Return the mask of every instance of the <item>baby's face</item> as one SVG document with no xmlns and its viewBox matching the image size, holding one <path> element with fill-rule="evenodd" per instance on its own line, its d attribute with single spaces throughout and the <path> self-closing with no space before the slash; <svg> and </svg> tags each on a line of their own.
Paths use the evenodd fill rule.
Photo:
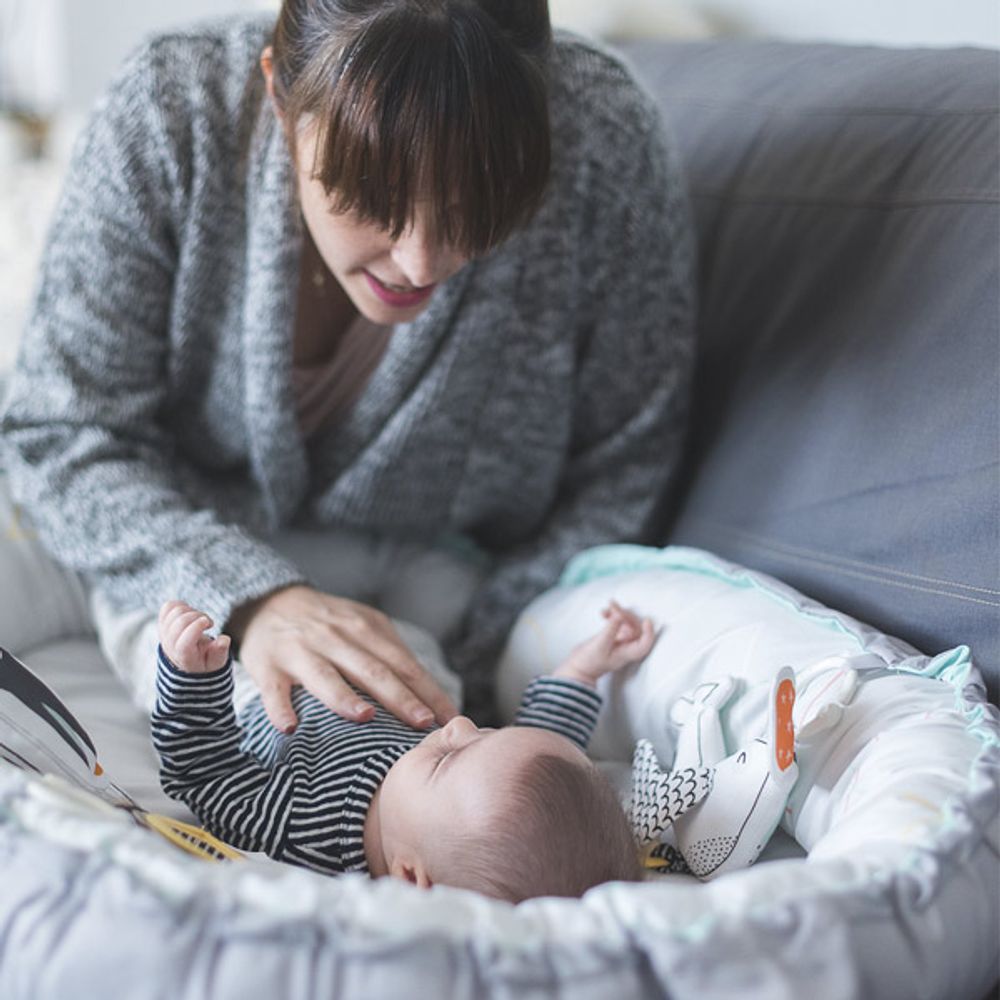
<svg viewBox="0 0 1000 1000">
<path fill-rule="evenodd" d="M 560 755 L 574 762 L 586 761 L 584 753 L 567 738 L 551 731 L 534 727 L 514 726 L 501 729 L 479 728 L 467 717 L 457 716 L 443 727 L 428 734 L 422 742 L 398 759 L 383 781 L 380 799 L 382 837 L 420 849 L 434 843 L 434 835 L 444 822 L 451 829 L 469 828 L 503 809 L 522 769 L 531 758 L 543 753 Z"/>
</svg>

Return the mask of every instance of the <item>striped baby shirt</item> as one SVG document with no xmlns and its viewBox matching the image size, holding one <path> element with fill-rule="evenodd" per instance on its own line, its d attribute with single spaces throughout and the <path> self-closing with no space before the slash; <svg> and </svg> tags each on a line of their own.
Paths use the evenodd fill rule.
<svg viewBox="0 0 1000 1000">
<path fill-rule="evenodd" d="M 302 687 L 293 688 L 292 701 L 300 723 L 290 736 L 272 728 L 259 697 L 248 704 L 237 720 L 232 701 L 233 681 L 231 664 L 210 673 L 183 673 L 160 650 L 158 657 L 157 700 L 152 716 L 152 741 L 161 761 L 160 780 L 167 795 L 184 802 L 207 829 L 240 850 L 265 852 L 273 858 L 328 874 L 368 871 L 363 842 L 365 818 L 375 792 L 396 760 L 434 731 L 411 728 L 377 704 L 374 718 L 362 724 L 339 718 Z M 527 686 L 513 724 L 542 727 L 564 735 L 585 751 L 601 708 L 601 695 L 585 684 L 561 678 L 538 677 Z M 364 692 L 354 689 L 362 699 L 375 704 Z"/>
</svg>

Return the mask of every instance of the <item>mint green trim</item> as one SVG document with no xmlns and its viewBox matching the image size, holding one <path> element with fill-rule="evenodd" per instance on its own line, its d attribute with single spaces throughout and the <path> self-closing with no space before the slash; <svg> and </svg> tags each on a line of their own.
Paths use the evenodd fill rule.
<svg viewBox="0 0 1000 1000">
<path fill-rule="evenodd" d="M 580 553 L 568 563 L 559 582 L 559 586 L 575 586 L 601 577 L 648 570 L 666 570 L 692 572 L 725 582 L 735 587 L 754 589 L 798 614 L 814 619 L 829 628 L 854 640 L 862 650 L 867 651 L 867 645 L 862 635 L 845 623 L 841 614 L 817 605 L 815 609 L 806 608 L 793 598 L 782 594 L 767 584 L 756 572 L 724 562 L 704 550 L 678 546 L 669 546 L 661 549 L 636 545 L 619 544 L 594 547 Z M 802 600 L 808 600 L 802 595 L 795 594 Z"/>
<path fill-rule="evenodd" d="M 866 636 L 872 639 L 881 635 L 878 631 L 824 606 L 787 586 L 760 573 L 727 562 L 703 550 L 678 546 L 659 548 L 625 544 L 599 546 L 585 550 L 569 561 L 559 581 L 560 586 L 577 586 L 602 577 L 649 570 L 664 570 L 696 573 L 727 583 L 735 587 L 752 589 L 801 616 L 815 621 L 854 640 L 863 651 L 871 652 Z M 965 683 L 972 665 L 968 646 L 959 646 L 926 660 L 922 655 L 917 664 L 912 657 L 904 663 L 886 663 L 887 668 L 940 678 L 957 686 Z"/>
<path fill-rule="evenodd" d="M 603 577 L 650 570 L 663 570 L 689 572 L 707 576 L 739 588 L 752 588 L 795 613 L 853 639 L 863 652 L 872 652 L 865 635 L 877 639 L 882 633 L 841 613 L 833 611 L 766 575 L 729 563 L 701 549 L 679 546 L 659 548 L 630 544 L 613 544 L 594 547 L 583 551 L 568 562 L 558 583 L 564 587 L 578 586 Z M 982 742 L 985 751 L 1000 746 L 998 727 L 981 704 L 970 705 L 963 692 L 973 668 L 970 648 L 964 644 L 931 657 L 915 656 L 899 662 L 885 661 L 887 669 L 940 680 L 952 686 L 957 711 L 966 719 L 967 731 Z M 977 763 L 978 759 L 970 767 L 970 780 Z"/>
</svg>

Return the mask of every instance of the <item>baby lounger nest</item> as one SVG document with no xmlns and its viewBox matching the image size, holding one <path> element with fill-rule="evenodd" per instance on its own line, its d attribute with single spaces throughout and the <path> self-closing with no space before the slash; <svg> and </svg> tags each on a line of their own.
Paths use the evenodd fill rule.
<svg viewBox="0 0 1000 1000">
<path fill-rule="evenodd" d="M 930 658 L 771 579 L 692 549 L 610 546 L 583 553 L 568 566 L 561 586 L 541 596 L 521 616 L 501 664 L 499 697 L 508 719 L 528 679 L 551 669 L 571 646 L 589 634 L 609 597 L 655 619 L 664 632 L 643 665 L 602 681 L 605 705 L 590 751 L 613 773 L 625 773 L 636 737 L 649 737 L 663 761 L 672 758 L 669 706 L 700 681 L 733 674 L 740 688 L 722 716 L 728 746 L 761 734 L 770 680 L 783 664 L 795 669 L 801 696 L 809 698 L 831 657 L 858 674 L 858 688 L 837 722 L 799 750 L 799 776 L 779 832 L 759 864 L 703 884 L 689 877 L 655 875 L 643 885 L 601 885 L 579 900 L 540 898 L 515 906 L 440 886 L 428 892 L 392 880 L 350 876 L 331 879 L 263 860 L 210 863 L 186 855 L 107 810 L 0 762 L 0 995 L 11 1000 L 73 996 L 221 998 L 251 996 L 377 998 L 419 995 L 445 997 L 702 998 L 971 998 L 977 1000 L 995 979 L 1000 935 L 1000 722 L 965 646 Z"/>
</svg>

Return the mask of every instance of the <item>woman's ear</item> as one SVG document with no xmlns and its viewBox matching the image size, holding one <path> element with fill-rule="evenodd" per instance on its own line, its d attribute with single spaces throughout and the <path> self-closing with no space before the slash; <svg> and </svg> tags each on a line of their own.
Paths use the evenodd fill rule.
<svg viewBox="0 0 1000 1000">
<path fill-rule="evenodd" d="M 262 52 L 260 59 L 260 67 L 265 78 L 268 95 L 279 118 L 283 118 L 282 113 L 275 95 L 274 84 L 273 50 L 271 46 L 267 46 Z"/>
</svg>

